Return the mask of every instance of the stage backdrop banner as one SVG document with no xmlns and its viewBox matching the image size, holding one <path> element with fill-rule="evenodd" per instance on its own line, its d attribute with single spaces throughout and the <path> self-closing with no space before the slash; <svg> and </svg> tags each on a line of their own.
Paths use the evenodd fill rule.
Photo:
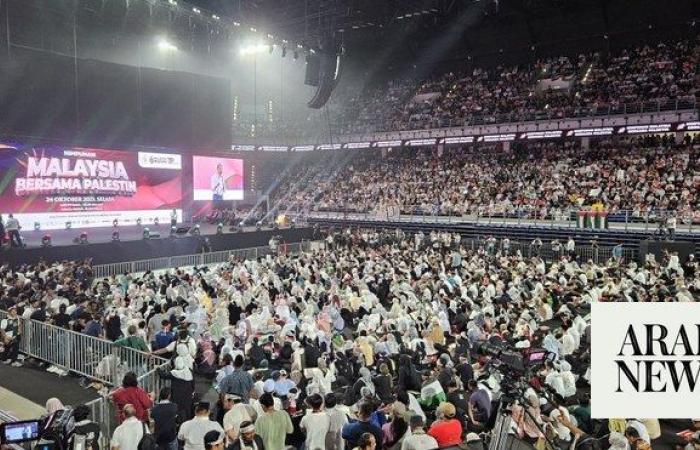
<svg viewBox="0 0 700 450">
<path fill-rule="evenodd" d="M 241 159 L 232 159 L 216 157 L 200 156 L 193 156 L 193 199 L 197 201 L 236 200 L 244 200 L 244 161 Z"/>
<path fill-rule="evenodd" d="M 69 223 L 72 228 L 112 226 L 115 220 L 121 225 L 135 224 L 140 219 L 143 224 L 169 221 L 173 208 L 177 213 L 179 222 L 182 218 L 181 203 L 182 197 L 181 176 L 182 164 L 181 155 L 175 154 L 50 146 L 29 148 L 13 144 L 0 144 L 0 214 L 13 213 L 25 230 L 39 225 L 41 229 L 63 229 Z"/>
</svg>

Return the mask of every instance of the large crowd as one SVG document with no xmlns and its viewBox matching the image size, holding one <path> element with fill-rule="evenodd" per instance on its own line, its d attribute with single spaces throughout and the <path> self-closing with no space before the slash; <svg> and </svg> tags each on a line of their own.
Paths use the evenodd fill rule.
<svg viewBox="0 0 700 450">
<path fill-rule="evenodd" d="M 192 450 L 251 449 L 384 449 L 423 450 L 465 447 L 481 450 L 498 414 L 500 396 L 518 380 L 520 401 L 507 405 L 514 437 L 543 449 L 548 441 L 560 448 L 594 449 L 611 447 L 642 450 L 657 446 L 698 448 L 700 422 L 682 421 L 670 424 L 647 418 L 590 419 L 590 304 L 597 302 L 700 301 L 700 271 L 694 258 L 682 262 L 675 253 L 640 264 L 615 257 L 601 265 L 580 259 L 571 251 L 552 261 L 526 257 L 505 247 L 466 248 L 458 234 L 444 233 L 405 235 L 400 231 L 351 230 L 329 233 L 319 248 L 295 255 L 272 255 L 254 260 L 235 260 L 207 267 L 168 270 L 162 273 L 128 274 L 93 280 L 89 262 L 0 268 L 0 308 L 9 312 L 1 323 L 4 360 L 17 363 L 18 317 L 30 318 L 110 340 L 119 345 L 168 357 L 171 362 L 159 372 L 171 385 L 155 393 L 139 387 L 135 373 L 125 373 L 122 385 L 111 393 L 119 425 L 111 438 L 112 450 L 142 450 L 146 432 L 159 448 Z M 527 372 L 508 371 L 483 345 L 487 343 L 524 356 L 532 349 L 547 349 L 547 359 Z M 196 380 L 211 379 L 211 393 L 196 392 Z M 49 410 L 60 409 L 60 401 L 52 398 Z M 86 430 L 85 408 L 78 408 Z"/>
<path fill-rule="evenodd" d="M 381 158 L 375 149 L 360 153 L 336 176 L 311 187 L 303 194 L 317 211 L 337 211 L 378 212 L 395 208 L 406 214 L 469 215 L 476 214 L 565 219 L 580 209 L 587 209 L 597 205 L 611 213 L 628 214 L 630 218 L 643 218 L 660 211 L 671 211 L 681 221 L 700 220 L 697 214 L 700 209 L 700 172 L 698 146 L 690 144 L 676 145 L 669 137 L 653 143 L 640 140 L 594 142 L 587 151 L 574 142 L 560 142 L 533 144 L 504 151 L 499 148 L 449 149 L 439 152 L 434 149 L 394 149 Z"/>
<path fill-rule="evenodd" d="M 698 39 L 639 46 L 606 54 L 601 53 L 583 54 L 573 57 L 561 56 L 542 59 L 524 66 L 486 68 L 474 67 L 466 60 L 464 70 L 437 74 L 425 79 L 392 79 L 385 84 L 343 88 L 342 83 L 324 114 L 298 115 L 282 118 L 270 123 L 260 123 L 255 130 L 254 137 L 292 137 L 308 140 L 330 135 L 432 128 L 515 121 L 630 113 L 675 108 L 677 101 L 686 108 L 693 108 L 699 83 L 697 66 L 700 55 Z M 251 137 L 251 123 L 238 123 L 235 137 Z"/>
</svg>

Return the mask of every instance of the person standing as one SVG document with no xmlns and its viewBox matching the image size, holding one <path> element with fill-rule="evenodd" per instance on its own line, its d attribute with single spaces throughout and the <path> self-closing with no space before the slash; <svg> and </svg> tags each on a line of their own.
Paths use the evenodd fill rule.
<svg viewBox="0 0 700 450">
<path fill-rule="evenodd" d="M 422 417 L 418 415 L 415 415 L 410 418 L 409 425 L 411 429 L 411 433 L 406 436 L 403 441 L 401 446 L 401 450 L 433 450 L 438 448 L 438 443 L 436 439 L 426 433 L 424 426 L 424 422 Z"/>
<path fill-rule="evenodd" d="M 216 210 L 220 207 L 220 203 L 224 200 L 224 195 L 226 187 L 225 184 L 225 180 L 223 174 L 223 165 L 219 162 L 216 167 L 216 173 L 211 176 L 210 185 L 212 192 L 212 199 Z"/>
<path fill-rule="evenodd" d="M 195 411 L 195 417 L 188 421 L 184 422 L 180 428 L 178 435 L 178 439 L 184 442 L 184 450 L 205 450 L 204 437 L 208 432 L 213 431 L 219 432 L 223 435 L 224 431 L 220 424 L 209 419 L 209 403 L 202 402 L 197 404 Z"/>
<path fill-rule="evenodd" d="M 124 420 L 114 431 L 110 444 L 111 450 L 137 450 L 140 442 L 144 434 L 148 432 L 145 423 L 141 422 L 136 415 L 136 410 L 132 404 L 126 404 L 123 409 Z"/>
<path fill-rule="evenodd" d="M 243 369 L 244 363 L 244 359 L 241 355 L 237 355 L 234 360 L 234 369 L 232 373 L 224 377 L 219 385 L 219 391 L 223 400 L 224 394 L 233 394 L 242 398 L 244 402 L 247 402 L 254 384 L 254 381 L 251 375 Z"/>
<path fill-rule="evenodd" d="M 171 397 L 171 389 L 168 387 L 163 387 L 159 394 L 159 401 L 153 407 L 151 411 L 151 417 L 154 422 L 154 436 L 160 450 L 178 450 L 178 445 L 177 438 L 178 406 L 170 401 Z"/>
<path fill-rule="evenodd" d="M 6 229 L 9 236 L 10 243 L 11 247 L 21 247 L 21 240 L 19 232 L 20 228 L 21 228 L 18 219 L 14 218 L 13 214 L 9 214 L 8 219 L 5 225 L 5 229 Z"/>
<path fill-rule="evenodd" d="M 330 418 L 323 409 L 323 398 L 317 393 L 310 396 L 307 400 L 308 405 L 313 409 L 300 420 L 300 428 L 304 430 L 306 434 L 305 446 L 305 450 L 324 450 L 326 437 L 330 428 Z"/>
<path fill-rule="evenodd" d="M 22 365 L 18 360 L 20 341 L 22 337 L 20 324 L 16 306 L 11 306 L 8 311 L 8 317 L 0 321 L 0 343 L 2 343 L 3 350 L 0 353 L 0 359 L 6 364 L 10 364 L 13 366 L 18 367 Z"/>
<path fill-rule="evenodd" d="M 111 396 L 115 404 L 117 411 L 117 418 L 120 423 L 126 419 L 125 409 L 127 405 L 131 406 L 135 411 L 136 418 L 144 422 L 148 420 L 149 411 L 152 406 L 152 400 L 149 395 L 145 390 L 138 386 L 137 375 L 133 372 L 128 372 L 123 376 L 122 387 L 113 392 Z"/>
<path fill-rule="evenodd" d="M 264 393 L 259 400 L 264 412 L 256 419 L 255 426 L 256 431 L 262 440 L 266 449 L 271 450 L 284 450 L 286 435 L 292 433 L 294 429 L 290 416 L 286 411 L 280 410 L 276 410 L 274 406 L 274 399 L 271 393 Z"/>
<path fill-rule="evenodd" d="M 334 393 L 330 393 L 326 395 L 325 399 L 326 414 L 328 414 L 330 421 L 329 433 L 326 438 L 326 450 L 344 450 L 344 441 L 342 437 L 342 429 L 349 421 L 346 413 L 337 407 L 337 399 Z"/>
<path fill-rule="evenodd" d="M 171 227 L 176 227 L 177 225 L 177 210 L 175 209 L 174 208 L 171 212 L 170 216 L 171 222 Z"/>
</svg>

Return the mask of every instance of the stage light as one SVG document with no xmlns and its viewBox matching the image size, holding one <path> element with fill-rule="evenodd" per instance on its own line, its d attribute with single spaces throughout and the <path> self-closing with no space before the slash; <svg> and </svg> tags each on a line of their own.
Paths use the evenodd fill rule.
<svg viewBox="0 0 700 450">
<path fill-rule="evenodd" d="M 260 221 L 259 220 L 256 224 L 256 231 L 260 231 L 262 226 L 262 222 Z"/>
<path fill-rule="evenodd" d="M 223 234 L 223 223 L 219 222 L 217 225 L 217 228 L 216 233 L 220 235 L 221 234 Z"/>
<path fill-rule="evenodd" d="M 88 236 L 87 232 L 84 231 L 80 233 L 79 238 L 79 243 L 82 244 L 88 244 Z"/>
<path fill-rule="evenodd" d="M 137 218 L 136 223 L 137 226 L 141 226 L 142 225 L 142 221 L 141 218 Z"/>
<path fill-rule="evenodd" d="M 72 223 L 71 221 L 67 221 L 65 224 L 65 229 L 67 229 L 68 230 L 72 228 Z"/>
<path fill-rule="evenodd" d="M 143 230 L 142 235 L 144 240 L 150 239 L 150 230 L 148 227 L 144 227 Z"/>
<path fill-rule="evenodd" d="M 118 219 L 114 219 L 113 222 L 113 226 L 114 228 L 118 227 Z"/>
<path fill-rule="evenodd" d="M 201 13 L 201 10 L 199 8 L 195 7 L 193 7 L 192 10 L 194 13 L 199 14 Z"/>
<path fill-rule="evenodd" d="M 237 232 L 243 232 L 244 228 L 244 222 L 242 221 L 238 223 Z"/>
<path fill-rule="evenodd" d="M 255 54 L 264 52 L 269 47 L 262 42 L 258 42 L 257 44 L 251 44 L 245 45 L 240 48 L 240 54 L 243 56 Z"/>
<path fill-rule="evenodd" d="M 115 230 L 112 234 L 112 240 L 113 242 L 117 242 L 120 241 L 120 235 L 119 231 Z"/>
<path fill-rule="evenodd" d="M 159 50 L 164 51 L 177 51 L 178 47 L 170 42 L 166 39 L 164 38 L 160 38 L 157 43 Z"/>
<path fill-rule="evenodd" d="M 257 32 L 257 29 L 253 27 L 251 27 L 250 30 L 252 32 Z"/>
<path fill-rule="evenodd" d="M 217 15 L 215 14 L 211 16 L 213 17 L 212 18 L 215 20 L 219 20 L 221 18 Z"/>
<path fill-rule="evenodd" d="M 303 45 L 301 44 L 297 44 L 297 48 L 299 49 L 303 49 Z"/>
<path fill-rule="evenodd" d="M 191 231 L 192 234 L 198 236 L 201 234 L 200 226 L 199 224 L 195 224 Z"/>
<path fill-rule="evenodd" d="M 52 243 L 51 241 L 51 237 L 49 234 L 45 234 L 42 238 L 41 242 L 41 246 L 44 247 L 51 247 Z"/>
<path fill-rule="evenodd" d="M 235 22 L 234 20 L 233 24 L 234 26 L 239 27 L 241 24 L 239 22 Z"/>
<path fill-rule="evenodd" d="M 168 0 L 169 2 L 169 4 L 173 5 L 177 5 L 177 1 L 175 0 Z"/>
<path fill-rule="evenodd" d="M 40 230 L 41 227 L 40 222 L 34 222 L 34 230 L 36 231 Z"/>
</svg>

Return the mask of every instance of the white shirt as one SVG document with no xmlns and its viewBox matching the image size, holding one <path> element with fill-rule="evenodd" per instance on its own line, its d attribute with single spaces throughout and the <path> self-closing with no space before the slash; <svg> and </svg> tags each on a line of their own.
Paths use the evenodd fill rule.
<svg viewBox="0 0 700 450">
<path fill-rule="evenodd" d="M 110 444 L 112 448 L 116 447 L 120 450 L 137 450 L 139 442 L 143 436 L 144 424 L 135 417 L 130 417 L 117 427 L 114 432 Z"/>
<path fill-rule="evenodd" d="M 223 418 L 223 427 L 226 432 L 234 430 L 237 435 L 241 423 L 245 421 L 254 421 L 253 417 L 252 417 L 248 408 L 255 409 L 251 406 L 248 406 L 242 403 L 238 403 L 231 408 L 230 410 L 226 412 Z"/>
<path fill-rule="evenodd" d="M 219 173 L 214 173 L 211 178 L 211 188 L 214 194 L 219 195 L 223 195 L 225 188 L 225 182 L 223 176 L 218 174 Z"/>
<path fill-rule="evenodd" d="M 306 433 L 306 437 L 305 446 L 306 450 L 321 450 L 325 449 L 325 439 L 330 427 L 330 419 L 328 415 L 325 411 L 320 412 L 308 412 L 301 420 L 300 427 L 304 429 Z"/>
<path fill-rule="evenodd" d="M 8 231 L 18 230 L 19 228 L 19 223 L 17 219 L 13 217 L 12 218 L 8 218 L 4 228 Z"/>
<path fill-rule="evenodd" d="M 178 434 L 178 439 L 184 441 L 184 450 L 205 450 L 203 438 L 205 434 L 210 431 L 218 431 L 221 433 L 225 432 L 218 423 L 210 420 L 205 416 L 198 416 L 183 423 Z"/>
</svg>

